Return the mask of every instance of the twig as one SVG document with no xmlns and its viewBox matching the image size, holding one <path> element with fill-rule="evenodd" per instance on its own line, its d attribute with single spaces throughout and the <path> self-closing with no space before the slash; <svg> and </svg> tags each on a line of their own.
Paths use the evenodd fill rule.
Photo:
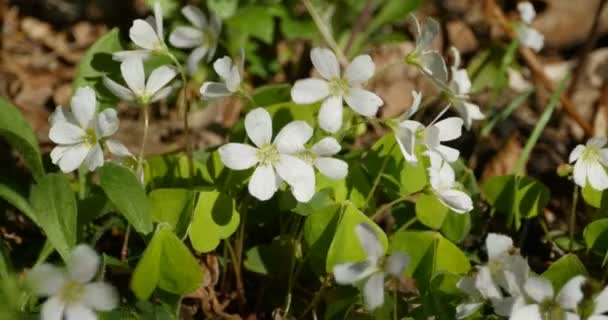
<svg viewBox="0 0 608 320">
<path fill-rule="evenodd" d="M 347 55 L 353 44 L 357 34 L 362 31 L 369 22 L 371 18 L 373 11 L 374 5 L 374 0 L 367 0 L 366 4 L 358 18 L 353 27 L 345 48 L 343 52 Z"/>
<path fill-rule="evenodd" d="M 131 225 L 129 223 L 127 226 L 123 243 L 121 250 L 121 262 L 124 263 L 125 263 L 127 258 L 128 252 L 128 244 L 130 236 L 131 229 Z"/>
<path fill-rule="evenodd" d="M 531 49 L 524 47 L 520 47 L 519 52 L 528 67 L 546 89 L 551 92 L 555 92 L 555 87 L 544 71 L 543 66 L 536 55 Z M 517 36 L 511 27 L 511 24 L 500 7 L 496 4 L 495 0 L 486 0 L 485 7 L 488 14 L 492 16 L 505 31 L 511 39 L 516 39 Z M 560 101 L 568 115 L 584 130 L 586 135 L 589 136 L 593 135 L 593 128 L 578 112 L 573 102 L 569 99 L 565 93 L 560 94 Z"/>
<path fill-rule="evenodd" d="M 571 96 L 575 89 L 579 80 L 585 69 L 591 50 L 595 45 L 597 41 L 599 36 L 598 32 L 600 23 L 600 19 L 603 11 L 605 7 L 608 2 L 608 0 L 602 0 L 598 5 L 594 18 L 593 23 L 586 41 L 584 46 L 580 52 L 579 57 L 580 57 L 576 66 L 573 73 L 573 77 L 566 92 L 567 96 Z"/>
</svg>

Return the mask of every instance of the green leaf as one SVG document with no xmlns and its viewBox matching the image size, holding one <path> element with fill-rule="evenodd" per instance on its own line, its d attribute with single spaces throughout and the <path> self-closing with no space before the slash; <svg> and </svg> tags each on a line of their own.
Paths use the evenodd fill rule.
<svg viewBox="0 0 608 320">
<path fill-rule="evenodd" d="M 414 277 L 419 288 L 423 291 L 429 288 L 431 279 L 437 274 L 444 272 L 459 274 L 466 274 L 471 268 L 469 261 L 465 254 L 455 245 L 437 232 L 431 231 L 401 231 L 396 233 L 391 237 L 390 242 L 391 247 L 390 252 L 402 252 L 407 254 L 410 258 L 410 263 L 406 271 L 407 275 Z"/>
<path fill-rule="evenodd" d="M 323 189 L 318 192 L 306 203 L 302 203 L 298 202 L 295 207 L 292 211 L 301 215 L 307 216 L 334 204 L 331 194 L 331 190 L 327 189 Z"/>
<path fill-rule="evenodd" d="M 323 274 L 325 270 L 327 255 L 336 231 L 340 217 L 341 205 L 336 204 L 313 212 L 306 218 L 303 231 L 304 239 L 307 249 L 308 261 L 313 270 L 318 274 Z"/>
<path fill-rule="evenodd" d="M 35 135 L 31 127 L 23 117 L 17 108 L 5 99 L 0 96 L 0 137 L 4 138 L 5 140 L 23 156 L 24 161 L 31 171 L 34 178 L 38 181 L 45 173 L 37 140 Z"/>
<path fill-rule="evenodd" d="M 183 235 L 189 224 L 192 214 L 195 196 L 195 192 L 187 189 L 179 189 L 158 189 L 154 190 L 148 194 L 152 215 L 153 221 L 159 223 L 166 223 L 179 235 Z"/>
<path fill-rule="evenodd" d="M 149 8 L 153 11 L 154 3 L 158 1 L 160 2 L 162 14 L 164 18 L 167 18 L 172 17 L 177 13 L 180 8 L 181 2 L 178 0 L 145 0 L 146 3 Z"/>
<path fill-rule="evenodd" d="M 112 53 L 118 51 L 125 49 L 120 40 L 120 33 L 118 28 L 114 28 L 98 39 L 87 51 L 78 64 L 75 77 L 72 86 L 74 92 L 81 87 L 89 86 L 94 89 L 97 94 L 97 98 L 101 108 L 112 107 L 118 100 L 113 94 L 108 91 L 101 81 L 102 77 L 111 74 L 120 74 L 119 63 L 112 60 Z"/>
<path fill-rule="evenodd" d="M 355 227 L 361 223 L 366 223 L 374 229 L 384 249 L 388 248 L 388 243 L 387 238 L 382 229 L 360 211 L 353 204 L 346 204 L 345 210 L 341 215 L 339 223 L 327 254 L 326 267 L 326 272 L 332 272 L 335 265 L 342 263 L 361 261 L 365 260 L 367 256 L 362 247 L 355 232 Z"/>
<path fill-rule="evenodd" d="M 59 174 L 47 174 L 32 189 L 30 196 L 31 203 L 36 213 L 38 225 L 43 229 L 51 243 L 60 254 L 64 260 L 68 259 L 70 254 L 70 250 L 74 247 L 77 241 L 77 206 L 73 191 L 71 190 L 69 181 L 65 175 Z"/>
<path fill-rule="evenodd" d="M 521 225 L 521 219 L 528 219 L 537 216 L 547 206 L 549 199 L 549 189 L 540 182 L 528 176 L 520 176 L 509 175 L 505 176 L 498 176 L 492 177 L 482 186 L 482 190 L 487 200 L 497 211 L 507 216 L 507 222 L 509 226 L 514 226 L 517 230 Z"/>
<path fill-rule="evenodd" d="M 464 240 L 465 237 L 469 234 L 471 227 L 471 213 L 465 213 L 461 214 L 450 211 L 444 220 L 441 230 L 442 234 L 448 239 L 453 242 L 458 243 Z"/>
<path fill-rule="evenodd" d="M 291 86 L 288 84 L 272 84 L 258 87 L 254 90 L 252 94 L 253 101 L 255 101 L 255 104 L 251 103 L 248 106 L 249 109 L 255 108 L 259 106 L 269 106 L 277 104 L 287 103 L 291 103 Z"/>
<path fill-rule="evenodd" d="M 286 276 L 290 271 L 289 267 L 294 256 L 292 242 L 285 239 L 275 239 L 269 244 L 255 246 L 247 250 L 244 265 L 247 270 L 276 278 L 280 278 Z"/>
<path fill-rule="evenodd" d="M 11 184 L 0 181 L 0 198 L 5 200 L 24 214 L 35 223 L 38 224 L 36 214 L 34 210 L 30 205 L 27 199 L 17 191 L 15 187 Z"/>
<path fill-rule="evenodd" d="M 169 228 L 161 227 L 155 234 L 145 251 L 141 259 L 135 269 L 131 281 L 131 288 L 139 300 L 147 300 L 157 286 L 161 289 L 171 293 L 183 295 L 194 292 L 199 286 L 203 278 L 202 270 L 188 249 L 174 233 Z"/>
<path fill-rule="evenodd" d="M 274 14 L 265 6 L 258 6 L 252 5 L 243 8 L 239 8 L 237 13 L 229 19 L 225 21 L 226 27 L 231 39 L 242 47 L 249 37 L 254 37 L 268 44 L 272 43 L 274 32 Z"/>
<path fill-rule="evenodd" d="M 551 281 L 555 292 L 558 292 L 565 283 L 569 280 L 575 276 L 580 275 L 586 275 L 588 274 L 583 264 L 576 255 L 572 254 L 567 254 L 551 264 L 547 270 L 541 276 Z"/>
<path fill-rule="evenodd" d="M 592 251 L 600 255 L 604 255 L 604 259 L 603 263 L 604 265 L 608 257 L 608 218 L 599 219 L 594 221 L 586 226 L 583 233 L 583 237 L 588 251 Z"/>
<path fill-rule="evenodd" d="M 199 192 L 198 200 L 192 221 L 189 231 L 189 237 L 195 250 L 202 252 L 209 252 L 215 249 L 219 245 L 220 240 L 228 238 L 237 230 L 240 220 L 240 216 L 237 210 L 235 200 L 228 195 L 215 190 Z"/>
<path fill-rule="evenodd" d="M 419 222 L 433 229 L 437 230 L 441 228 L 450 210 L 450 209 L 443 205 L 437 197 L 433 194 L 422 194 L 416 202 L 416 216 Z"/>
<path fill-rule="evenodd" d="M 600 209 L 600 212 L 605 212 L 608 207 L 608 191 L 599 191 L 594 189 L 587 183 L 584 188 L 581 189 L 581 193 L 586 203 L 595 208 Z"/>
<path fill-rule="evenodd" d="M 207 0 L 207 5 L 211 11 L 212 11 L 217 15 L 223 19 L 227 19 L 235 14 L 238 4 L 238 0 Z"/>
<path fill-rule="evenodd" d="M 127 220 L 134 228 L 137 231 L 144 234 L 151 232 L 153 228 L 151 208 L 143 188 L 137 177 L 127 168 L 111 162 L 108 162 L 98 170 L 100 181 L 100 185 L 110 200 L 116 207 L 120 213 L 124 215 Z"/>
</svg>

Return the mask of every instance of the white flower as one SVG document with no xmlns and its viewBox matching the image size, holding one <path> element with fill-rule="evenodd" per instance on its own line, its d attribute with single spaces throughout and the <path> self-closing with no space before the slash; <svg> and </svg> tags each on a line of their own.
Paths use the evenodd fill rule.
<svg viewBox="0 0 608 320">
<path fill-rule="evenodd" d="M 451 46 L 452 53 L 454 57 L 454 63 L 451 67 L 451 80 L 448 86 L 450 92 L 448 92 L 448 99 L 458 112 L 463 119 L 465 127 L 469 130 L 474 120 L 480 120 L 486 118 L 480 110 L 479 106 L 469 101 L 469 95 L 471 88 L 471 82 L 466 69 L 459 68 L 461 60 L 459 51 L 455 48 Z"/>
<path fill-rule="evenodd" d="M 315 191 L 314 171 L 310 165 L 298 158 L 297 154 L 305 150 L 304 144 L 311 138 L 313 130 L 305 121 L 293 121 L 280 130 L 272 142 L 272 121 L 269 113 L 264 108 L 258 108 L 249 112 L 245 118 L 245 127 L 248 137 L 257 147 L 239 143 L 229 143 L 219 148 L 221 159 L 226 166 L 234 170 L 243 170 L 257 166 L 249 182 L 248 188 L 251 195 L 262 201 L 270 199 L 278 189 L 281 181 L 285 180 L 291 188 L 294 196 L 299 202 L 306 202 L 311 199 Z"/>
<path fill-rule="evenodd" d="M 585 319 L 590 320 L 608 320 L 608 316 L 604 315 L 608 310 L 608 287 L 606 287 L 594 298 L 593 303 L 593 308 L 591 314 Z"/>
<path fill-rule="evenodd" d="M 530 26 L 536 15 L 535 10 L 533 6 L 530 2 L 521 2 L 516 5 L 523 23 L 516 26 L 516 32 L 520 41 L 524 47 L 528 47 L 532 49 L 537 52 L 541 50 L 544 45 L 544 36 L 540 32 Z"/>
<path fill-rule="evenodd" d="M 381 260 L 384 256 L 384 249 L 372 227 L 365 223 L 361 223 L 354 228 L 359 241 L 367 256 L 365 261 L 350 263 L 346 263 L 335 265 L 333 271 L 336 282 L 342 285 L 350 285 L 362 283 L 363 287 L 364 300 L 369 310 L 372 310 L 380 306 L 384 303 L 384 281 L 386 273 L 397 278 L 403 273 L 409 263 L 409 256 L 398 252 L 394 253 L 387 258 L 381 266 Z"/>
<path fill-rule="evenodd" d="M 244 67 L 244 51 L 242 51 L 240 63 L 239 65 L 233 64 L 232 59 L 227 56 L 216 60 L 213 65 L 216 72 L 220 77 L 224 83 L 212 82 L 206 82 L 201 86 L 200 91 L 203 98 L 210 99 L 229 96 L 235 93 L 239 92 L 242 79 L 242 74 Z"/>
<path fill-rule="evenodd" d="M 424 22 L 424 26 L 422 27 L 417 19 L 414 15 L 411 15 L 411 20 L 414 28 L 415 44 L 415 48 L 406 58 L 406 62 L 417 66 L 434 82 L 441 86 L 446 84 L 448 77 L 446 65 L 444 59 L 438 51 L 432 48 L 432 43 L 440 30 L 440 26 L 437 21 L 429 17 L 425 17 Z"/>
<path fill-rule="evenodd" d="M 29 282 L 37 294 L 49 298 L 42 306 L 41 313 L 43 320 L 93 320 L 97 319 L 96 311 L 110 311 L 118 305 L 118 294 L 113 287 L 103 282 L 91 282 L 96 274 L 99 266 L 100 260 L 96 252 L 87 245 L 78 245 L 74 250 L 65 270 L 49 264 L 44 264 L 34 267 L 28 275 Z"/>
<path fill-rule="evenodd" d="M 110 107 L 98 114 L 95 93 L 90 87 L 84 87 L 77 90 L 71 101 L 71 112 L 65 111 L 60 105 L 50 118 L 50 126 L 49 139 L 58 145 L 52 150 L 50 155 L 53 163 L 59 166 L 64 173 L 73 171 L 80 167 L 82 163 L 86 164 L 88 170 L 92 171 L 103 164 L 104 158 L 101 142 L 112 144 L 124 148 L 119 142 L 107 139 L 118 130 L 119 122 L 116 111 Z"/>
<path fill-rule="evenodd" d="M 332 137 L 326 137 L 314 144 L 311 148 L 304 151 L 299 154 L 299 157 L 310 165 L 314 165 L 321 173 L 331 179 L 337 180 L 342 179 L 348 174 L 348 165 L 345 161 L 331 157 L 340 151 L 341 147 L 337 140 Z"/>
<path fill-rule="evenodd" d="M 180 10 L 186 18 L 194 27 L 186 26 L 179 26 L 170 34 L 169 41 L 175 47 L 187 49 L 194 48 L 187 60 L 187 67 L 190 74 L 194 74 L 198 68 L 198 65 L 205 55 L 207 56 L 207 62 L 210 62 L 215 53 L 217 47 L 219 35 L 221 31 L 221 22 L 217 16 L 211 15 L 209 23 L 203 12 L 195 6 L 187 5 Z"/>
<path fill-rule="evenodd" d="M 451 166 L 443 160 L 442 156 L 436 152 L 432 151 L 427 151 L 425 154 L 429 157 L 431 165 L 428 169 L 430 183 L 433 191 L 444 205 L 457 213 L 463 213 L 471 211 L 473 208 L 472 199 L 465 193 L 457 189 L 458 184 L 455 180 L 455 174 Z"/>
<path fill-rule="evenodd" d="M 129 36 L 132 42 L 140 49 L 136 50 L 121 51 L 113 53 L 113 60 L 122 61 L 128 58 L 136 57 L 141 59 L 145 59 L 149 57 L 149 55 L 155 52 L 166 52 L 167 48 L 164 40 L 163 19 L 160 1 L 155 1 L 153 9 L 154 9 L 154 17 L 149 17 L 145 20 L 141 19 L 134 20 L 133 24 L 129 31 Z"/>
<path fill-rule="evenodd" d="M 343 100 L 345 100 L 348 106 L 358 114 L 368 117 L 375 116 L 379 107 L 383 105 L 382 99 L 372 92 L 362 89 L 361 85 L 374 75 L 375 66 L 369 55 L 359 55 L 346 67 L 344 74 L 340 75 L 340 67 L 335 55 L 331 50 L 324 48 L 313 48 L 310 54 L 313 65 L 323 79 L 313 78 L 304 79 L 296 81 L 291 91 L 292 100 L 298 104 L 308 104 L 323 100 L 318 118 L 320 127 L 329 133 L 335 133 L 341 128 L 343 115 Z"/>
<path fill-rule="evenodd" d="M 407 119 L 400 122 L 397 128 L 396 133 L 397 142 L 407 162 L 413 165 L 417 165 L 418 161 L 416 154 L 416 145 L 424 145 L 430 151 L 436 152 L 442 156 L 445 161 L 449 162 L 453 162 L 457 160 L 459 156 L 459 150 L 441 144 L 442 142 L 454 140 L 461 136 L 461 130 L 463 123 L 462 119 L 455 117 L 450 117 L 432 124 L 426 127 L 419 122 Z M 411 92 L 415 99 L 412 105 L 405 116 L 410 117 L 418 108 L 421 98 L 421 94 L 417 92 Z"/>
<path fill-rule="evenodd" d="M 586 145 L 577 145 L 572 151 L 569 156 L 569 162 L 571 163 L 575 162 L 573 170 L 573 174 L 574 182 L 581 187 L 585 187 L 587 180 L 592 188 L 601 191 L 608 188 L 608 177 L 604 166 L 608 165 L 608 148 L 604 148 L 607 142 L 606 138 L 602 137 L 595 137 L 588 140 Z"/>
<path fill-rule="evenodd" d="M 583 297 L 582 286 L 585 281 L 584 277 L 579 275 L 569 280 L 562 288 L 556 297 L 551 282 L 543 278 L 537 277 L 529 278 L 524 287 L 527 295 L 536 303 L 523 306 L 514 310 L 509 319 L 514 320 L 542 320 L 546 319 L 541 315 L 548 314 L 552 315 L 552 319 L 580 320 L 580 318 L 576 313 L 577 308 Z"/>
<path fill-rule="evenodd" d="M 172 86 L 165 86 L 177 75 L 177 71 L 171 66 L 163 65 L 153 70 L 146 81 L 143 62 L 140 58 L 130 57 L 122 62 L 120 67 L 122 75 L 127 85 L 127 88 L 107 77 L 102 78 L 104 85 L 115 95 L 123 100 L 132 102 L 135 101 L 142 105 L 147 105 L 167 97 L 172 92 Z"/>
</svg>

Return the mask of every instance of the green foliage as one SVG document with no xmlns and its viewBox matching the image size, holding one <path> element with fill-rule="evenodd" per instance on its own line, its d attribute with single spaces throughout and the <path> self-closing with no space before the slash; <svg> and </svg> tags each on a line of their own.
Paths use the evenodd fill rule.
<svg viewBox="0 0 608 320">
<path fill-rule="evenodd" d="M 149 193 L 148 196 L 152 214 L 152 221 L 159 223 L 166 223 L 179 235 L 184 235 L 192 217 L 191 216 L 196 197 L 196 192 L 186 189 L 176 189 L 156 189 Z"/>
<path fill-rule="evenodd" d="M 584 230 L 583 235 L 587 250 L 604 256 L 603 263 L 601 264 L 605 264 L 608 258 L 608 218 L 603 218 L 594 221 L 587 225 Z"/>
<path fill-rule="evenodd" d="M 26 121 L 16 107 L 0 96 L 0 136 L 10 143 L 12 147 L 18 151 L 31 171 L 34 178 L 38 180 L 44 175 L 45 171 L 42 162 L 37 140 L 31 127 Z"/>
<path fill-rule="evenodd" d="M 74 193 L 71 189 L 69 182 L 66 176 L 62 174 L 47 174 L 31 189 L 30 200 L 36 214 L 36 220 L 39 226 L 43 229 L 52 245 L 57 250 L 64 260 L 68 259 L 71 249 L 76 245 L 77 239 L 77 206 Z"/>
<path fill-rule="evenodd" d="M 237 209 L 237 204 L 235 200 L 224 193 L 214 190 L 202 191 L 198 193 L 198 199 L 190 227 L 189 232 L 189 237 L 195 250 L 202 252 L 208 252 L 214 250 L 219 244 L 220 240 L 229 238 L 237 229 L 240 221 L 240 215 Z"/>
<path fill-rule="evenodd" d="M 131 281 L 131 288 L 137 297 L 142 300 L 147 300 L 154 291 L 157 286 L 161 289 L 172 293 L 182 295 L 194 292 L 199 286 L 203 278 L 202 270 L 197 261 L 192 255 L 188 249 L 180 239 L 168 228 L 160 226 L 145 250 L 134 271 Z"/>
<path fill-rule="evenodd" d="M 98 170 L 100 180 L 100 184 L 105 193 L 118 210 L 137 231 L 146 234 L 152 231 L 152 218 L 150 206 L 144 190 L 138 178 L 128 169 L 120 165 L 109 162 Z"/>
<path fill-rule="evenodd" d="M 561 287 L 569 280 L 575 276 L 580 275 L 588 275 L 587 271 L 583 264 L 577 256 L 573 254 L 567 254 L 551 264 L 547 270 L 541 275 L 552 282 L 555 292 L 558 292 Z"/>
</svg>

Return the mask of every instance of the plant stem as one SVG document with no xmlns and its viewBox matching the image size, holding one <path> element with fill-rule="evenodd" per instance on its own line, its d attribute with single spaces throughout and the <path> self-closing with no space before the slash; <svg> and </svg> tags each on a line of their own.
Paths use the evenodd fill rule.
<svg viewBox="0 0 608 320">
<path fill-rule="evenodd" d="M 179 94 L 177 101 L 178 105 L 178 109 L 183 115 L 183 127 L 184 127 L 186 151 L 188 161 L 188 165 L 189 173 L 190 177 L 194 176 L 193 149 L 192 151 L 192 140 L 191 136 L 188 116 L 189 112 L 189 107 L 187 89 L 187 84 L 188 84 L 186 75 L 185 70 L 179 61 L 174 55 L 167 51 L 167 56 L 173 61 L 178 69 L 182 83 L 182 87 Z"/>
<path fill-rule="evenodd" d="M 412 194 L 408 194 L 408 195 L 403 196 L 383 205 L 369 218 L 373 220 L 375 219 L 375 218 L 385 210 L 392 208 L 395 205 L 401 202 L 409 200 L 413 195 Z"/>
<path fill-rule="evenodd" d="M 240 262 L 237 258 L 237 256 L 234 249 L 227 238 L 224 241 L 229 253 L 231 258 L 236 279 L 237 293 L 240 301 L 243 305 L 245 302 L 244 289 L 241 275 Z"/>
<path fill-rule="evenodd" d="M 394 320 L 398 320 L 398 295 L 399 283 L 399 279 L 397 278 L 395 278 L 395 284 L 394 295 L 393 304 L 394 302 L 393 308 L 394 306 L 393 313 L 393 318 Z"/>
<path fill-rule="evenodd" d="M 573 192 L 572 201 L 572 206 L 570 215 L 569 228 L 569 252 L 573 252 L 573 247 L 574 235 L 576 219 L 576 210 L 578 199 L 579 190 L 579 186 L 575 184 Z"/>
<path fill-rule="evenodd" d="M 145 153 L 145 147 L 147 142 L 149 127 L 149 106 L 147 105 L 143 105 L 142 108 L 144 120 L 143 119 L 144 123 L 143 133 L 140 150 L 138 158 L 138 161 L 137 170 L 143 170 L 143 166 Z"/>
<path fill-rule="evenodd" d="M 128 224 L 127 227 L 123 243 L 121 250 L 121 262 L 124 263 L 125 263 L 127 258 L 128 252 L 128 244 L 130 236 L 131 228 L 130 224 Z"/>
<path fill-rule="evenodd" d="M 86 192 L 87 175 L 88 171 L 87 168 L 85 168 L 81 166 L 78 171 L 79 185 L 79 198 L 80 200 L 84 200 L 86 196 L 87 190 Z"/>
<path fill-rule="evenodd" d="M 347 65 L 348 61 L 342 49 L 338 45 L 333 37 L 329 28 L 325 23 L 320 15 L 316 9 L 310 1 L 311 0 L 302 0 L 302 2 L 313 19 L 314 22 L 324 39 L 334 52 L 336 54 L 337 58 L 342 65 Z"/>
<path fill-rule="evenodd" d="M 397 143 L 395 142 L 386 155 L 384 160 L 375 179 L 371 189 L 366 197 L 365 206 L 367 207 L 374 193 L 377 188 L 382 177 L 383 172 L 386 168 L 390 159 L 390 154 L 394 149 Z"/>
</svg>

